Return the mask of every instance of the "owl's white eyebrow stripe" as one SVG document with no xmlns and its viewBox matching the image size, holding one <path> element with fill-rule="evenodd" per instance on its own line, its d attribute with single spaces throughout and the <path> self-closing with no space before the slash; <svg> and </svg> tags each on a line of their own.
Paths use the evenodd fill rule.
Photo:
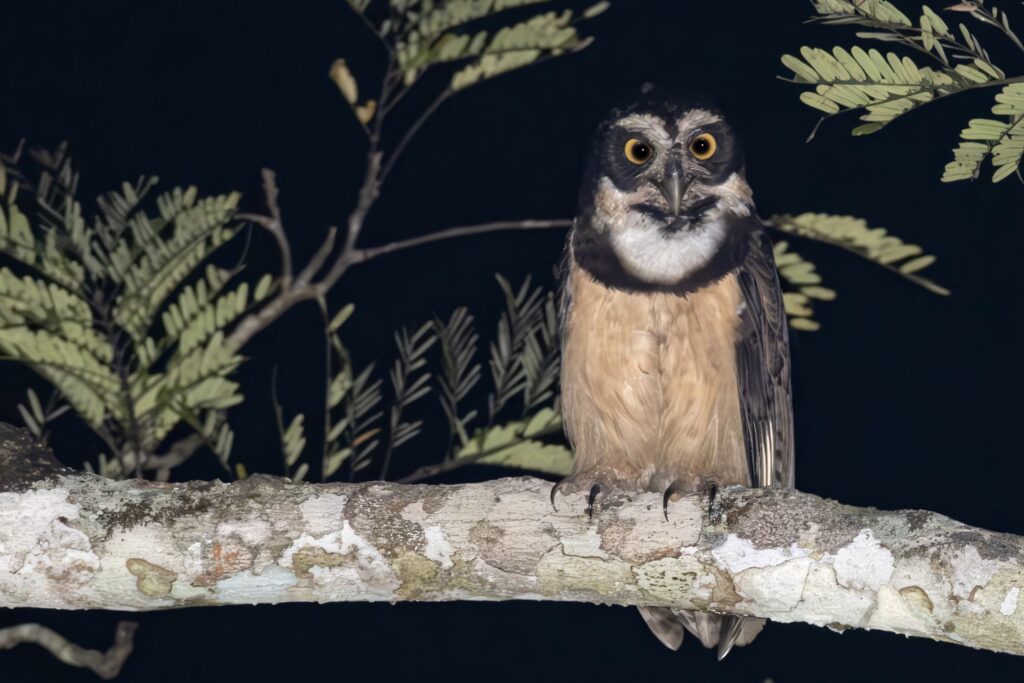
<svg viewBox="0 0 1024 683">
<path fill-rule="evenodd" d="M 616 122 L 616 126 L 647 137 L 653 142 L 657 143 L 661 146 L 667 147 L 671 141 L 664 128 L 663 122 L 655 116 L 640 114 L 632 114 L 621 119 Z"/>
<path fill-rule="evenodd" d="M 701 109 L 694 109 L 689 111 L 679 120 L 678 125 L 680 132 L 687 131 L 691 131 L 696 128 L 722 122 L 722 118 L 716 114 L 707 110 Z"/>
<path fill-rule="evenodd" d="M 687 142 L 695 135 L 703 132 L 703 129 L 723 121 L 721 117 L 709 111 L 702 109 L 695 109 L 686 113 L 678 123 L 676 141 Z"/>
</svg>

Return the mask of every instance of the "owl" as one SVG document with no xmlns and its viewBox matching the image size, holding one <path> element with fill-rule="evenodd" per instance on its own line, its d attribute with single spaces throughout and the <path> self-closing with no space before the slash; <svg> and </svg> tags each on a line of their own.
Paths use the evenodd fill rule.
<svg viewBox="0 0 1024 683">
<path fill-rule="evenodd" d="M 588 510 L 613 492 L 652 491 L 663 493 L 666 506 L 672 496 L 730 485 L 792 488 L 794 476 L 793 436 L 787 324 L 770 242 L 755 209 L 739 142 L 723 113 L 701 100 L 672 96 L 646 86 L 639 100 L 615 110 L 600 126 L 586 166 L 577 216 L 568 237 L 562 273 L 561 334 L 562 354 L 561 387 L 565 431 L 575 453 L 573 473 L 555 488 L 563 493 L 589 492 Z M 763 628 L 764 620 L 657 607 L 641 607 L 642 617 L 665 646 L 678 650 L 687 630 L 723 658 L 734 647 L 748 644 Z"/>
</svg>

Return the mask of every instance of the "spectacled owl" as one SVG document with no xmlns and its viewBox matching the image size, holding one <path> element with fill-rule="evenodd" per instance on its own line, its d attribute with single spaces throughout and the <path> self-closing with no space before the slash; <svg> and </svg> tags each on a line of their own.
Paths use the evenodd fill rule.
<svg viewBox="0 0 1024 683">
<path fill-rule="evenodd" d="M 600 126 L 585 170 L 578 213 L 568 238 L 563 269 L 561 317 L 562 355 L 561 388 L 565 430 L 575 453 L 573 474 L 555 487 L 563 492 L 590 491 L 590 502 L 613 491 L 655 491 L 670 496 L 726 485 L 793 487 L 794 474 L 793 437 L 787 324 L 771 246 L 754 206 L 739 142 L 724 115 L 712 105 L 664 94 L 647 86 L 639 101 L 615 110 Z M 760 632 L 765 620 L 644 606 L 640 613 L 663 644 L 677 650 L 687 630 L 723 658 L 734 645 L 746 645 Z"/>
</svg>

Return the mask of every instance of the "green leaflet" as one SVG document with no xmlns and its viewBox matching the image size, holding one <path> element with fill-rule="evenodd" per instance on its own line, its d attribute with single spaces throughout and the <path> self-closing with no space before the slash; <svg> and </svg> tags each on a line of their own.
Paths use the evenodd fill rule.
<svg viewBox="0 0 1024 683">
<path fill-rule="evenodd" d="M 187 190 L 181 207 L 169 216 L 161 216 L 173 229 L 169 238 L 164 240 L 158 236 L 159 230 L 145 219 L 136 219 L 139 238 L 144 241 L 133 253 L 134 257 L 123 271 L 124 293 L 116 300 L 113 313 L 115 321 L 137 339 L 141 338 L 166 298 L 207 259 L 214 250 L 227 242 L 235 233 L 235 228 L 229 226 L 239 199 L 238 194 L 206 198 L 196 201 Z"/>
<path fill-rule="evenodd" d="M 945 182 L 978 178 L 983 162 L 990 157 L 994 169 L 992 177 L 993 182 L 998 182 L 1017 172 L 1024 152 L 1024 83 L 1013 83 L 1005 86 L 995 98 L 997 103 L 991 108 L 994 115 L 1006 117 L 1006 121 L 978 118 L 970 120 L 967 127 L 960 132 L 961 143 L 954 151 L 954 159 L 946 165 L 942 179 Z"/>
<path fill-rule="evenodd" d="M 415 23 L 415 29 L 421 36 L 430 37 L 471 22 L 480 20 L 498 13 L 504 11 L 552 1 L 552 0 L 449 0 L 439 3 L 429 11 L 422 13 Z"/>
<path fill-rule="evenodd" d="M 792 71 L 797 82 L 816 86 L 814 90 L 802 92 L 800 98 L 804 103 L 829 115 L 834 115 L 843 110 L 863 110 L 861 120 L 880 127 L 914 108 L 930 101 L 938 94 L 943 94 L 965 86 L 966 75 L 957 80 L 949 73 L 918 65 L 908 57 L 901 57 L 891 52 L 884 55 L 876 49 L 865 50 L 856 45 L 850 51 L 836 46 L 830 53 L 822 48 L 801 47 L 800 58 L 785 54 L 782 59 L 784 65 Z M 976 72 L 983 82 L 987 77 L 983 72 Z"/>
<path fill-rule="evenodd" d="M 295 416 L 284 433 L 283 442 L 285 454 L 285 460 L 288 465 L 293 465 L 297 462 L 303 451 L 306 443 L 304 424 L 304 415 L 300 413 Z"/>
<path fill-rule="evenodd" d="M 794 291 L 784 291 L 783 296 L 785 310 L 791 327 L 804 331 L 817 331 L 821 325 L 813 319 L 814 312 L 812 300 L 832 301 L 837 297 L 836 292 L 821 285 L 822 280 L 816 271 L 815 265 L 789 249 L 788 241 L 779 241 L 774 246 L 773 250 L 776 267 L 783 285 L 790 287 Z"/>
<path fill-rule="evenodd" d="M 923 250 L 920 246 L 906 243 L 883 228 L 869 226 L 864 219 L 851 216 L 814 213 L 809 212 L 796 215 L 783 214 L 770 217 L 769 222 L 773 228 L 782 232 L 821 242 L 847 250 L 896 272 L 904 277 L 936 294 L 949 295 L 949 290 L 916 273 L 934 262 L 934 256 L 927 261 L 922 261 Z M 797 271 L 798 279 L 792 282 L 799 285 L 815 285 L 813 267 Z M 781 263 L 778 246 L 776 249 L 777 264 L 784 280 L 790 263 L 783 254 Z M 809 292 L 801 291 L 811 298 L 815 298 Z"/>
<path fill-rule="evenodd" d="M 555 57 L 587 46 L 591 39 L 581 37 L 575 24 L 598 16 L 608 9 L 610 2 L 598 2 L 578 12 L 571 9 L 546 12 L 506 25 L 490 20 L 504 12 L 539 4 L 551 4 L 554 0 L 450 0 L 438 3 L 394 1 L 390 3 L 395 13 L 377 25 L 371 24 L 377 35 L 393 49 L 399 71 L 404 75 L 403 85 L 409 88 L 428 67 L 455 62 L 470 62 L 452 75 L 449 86 L 451 91 L 457 91 L 491 78 L 529 65 L 543 57 Z M 359 102 L 355 76 L 347 62 L 339 59 L 334 62 L 329 72 L 361 124 L 368 125 L 378 111 L 376 101 Z M 356 12 L 362 13 L 369 2 L 350 2 Z"/>
<path fill-rule="evenodd" d="M 848 15 L 865 17 L 896 25 L 907 26 L 913 25 L 911 20 L 894 5 L 886 0 L 812 0 L 814 6 L 817 13 L 823 15 Z"/>
<path fill-rule="evenodd" d="M 958 147 L 953 150 L 953 159 L 944 167 L 943 183 L 979 178 L 983 162 L 989 158 L 993 164 L 992 182 L 998 182 L 1017 173 L 1024 150 L 1024 83 L 1016 82 L 1024 77 L 1008 78 L 964 22 L 957 25 L 958 32 L 952 31 L 941 13 L 923 5 L 917 26 L 892 3 L 881 0 L 813 0 L 817 22 L 830 25 L 853 25 L 871 29 L 855 33 L 858 38 L 885 42 L 914 53 L 915 59 L 931 59 L 935 64 L 927 67 L 895 52 L 882 53 L 874 49 L 833 47 L 831 51 L 813 47 L 801 47 L 800 56 L 782 55 L 782 63 L 793 72 L 792 82 L 813 87 L 799 94 L 802 102 L 829 117 L 856 110 L 864 123 L 852 129 L 853 136 L 870 135 L 910 111 L 935 100 L 981 87 L 1002 86 L 992 113 L 1005 119 L 973 118 L 962 131 Z M 1004 38 L 1023 50 L 1024 44 L 1012 30 L 1004 12 L 983 3 L 963 3 L 943 9 L 960 12 L 978 22 L 1001 30 Z"/>
<path fill-rule="evenodd" d="M 490 465 L 514 468 L 554 475 L 567 475 L 571 470 L 573 455 L 566 446 L 546 444 L 533 438 L 541 434 L 557 432 L 561 425 L 561 418 L 552 408 L 544 408 L 526 420 L 514 421 L 492 428 L 474 436 L 470 443 L 455 453 L 455 459 L 475 458 L 476 464 Z"/>
<path fill-rule="evenodd" d="M 546 53 L 555 54 L 584 47 L 587 43 L 579 38 L 578 30 L 572 25 L 573 11 L 565 10 L 561 12 L 549 12 L 517 24 L 503 28 L 490 37 L 484 32 L 477 33 L 470 41 L 466 35 L 447 42 L 446 58 L 438 60 L 460 59 L 470 56 L 480 56 L 472 63 L 453 74 L 450 88 L 457 91 L 504 73 L 529 65 Z"/>
<path fill-rule="evenodd" d="M 30 366 L 51 383 L 71 408 L 115 447 L 150 453 L 183 418 L 198 431 L 223 464 L 234 436 L 216 413 L 242 401 L 237 384 L 229 378 L 243 360 L 237 350 L 225 345 L 226 329 L 273 288 L 273 278 L 259 281 L 259 296 L 251 295 L 248 282 L 224 289 L 234 273 L 211 265 L 197 282 L 189 282 L 209 255 L 236 233 L 232 222 L 239 195 L 201 197 L 195 188 L 174 189 L 152 199 L 156 178 L 143 178 L 98 198 L 96 216 L 87 221 L 73 192 L 78 183 L 64 144 L 55 150 L 31 153 L 40 170 L 20 191 L 5 169 L 0 173 L 0 250 L 21 265 L 0 268 L 0 356 Z M 165 331 L 158 341 L 148 335 L 159 317 Z M 35 200 L 31 215 L 20 209 L 21 197 Z M 42 427 L 30 394 L 30 418 Z M 165 300 L 174 293 L 177 298 L 168 306 Z"/>
<path fill-rule="evenodd" d="M 178 346 L 176 353 L 184 354 L 204 343 L 215 333 L 226 328 L 247 312 L 252 305 L 263 300 L 270 291 L 269 286 L 258 287 L 250 298 L 250 285 L 244 281 L 231 291 L 223 292 L 233 273 L 208 265 L 204 277 L 195 284 L 183 287 L 175 302 L 168 305 L 161 318 L 166 336 L 161 343 L 162 349 L 176 342 Z M 271 276 L 265 274 L 260 283 L 272 282 Z"/>
<path fill-rule="evenodd" d="M 378 424 L 383 414 L 378 408 L 382 401 L 382 381 L 374 378 L 375 367 L 372 363 L 360 370 L 356 370 L 340 335 L 341 328 L 354 313 L 355 307 L 350 303 L 340 309 L 327 324 L 326 332 L 331 349 L 331 366 L 337 366 L 336 374 L 330 379 L 325 397 L 326 431 L 324 453 L 322 463 L 322 479 L 326 480 L 338 472 L 345 462 L 350 461 L 350 470 L 353 474 L 370 466 L 374 454 L 381 442 L 378 436 L 381 430 Z"/>
</svg>

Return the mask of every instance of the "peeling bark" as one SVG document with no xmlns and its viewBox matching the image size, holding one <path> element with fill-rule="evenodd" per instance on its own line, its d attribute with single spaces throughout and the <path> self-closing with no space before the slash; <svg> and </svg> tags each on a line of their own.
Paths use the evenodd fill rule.
<svg viewBox="0 0 1024 683">
<path fill-rule="evenodd" d="M 931 512 L 888 512 L 847 506 L 804 493 L 730 488 L 720 491 L 709 514 L 707 497 L 692 495 L 670 504 L 666 522 L 658 495 L 641 493 L 612 500 L 588 519 L 583 496 L 559 496 L 557 512 L 549 501 L 550 482 L 525 477 L 458 486 L 406 486 L 386 483 L 310 485 L 261 476 L 234 483 L 202 482 L 167 484 L 136 480 L 120 481 L 49 467 L 23 434 L 0 427 L 0 607 L 147 610 L 198 605 L 349 601 L 552 600 L 627 605 L 662 605 L 845 628 L 876 629 L 1024 655 L 1024 610 L 1017 607 L 1024 580 L 1024 538 L 970 527 Z"/>
</svg>

